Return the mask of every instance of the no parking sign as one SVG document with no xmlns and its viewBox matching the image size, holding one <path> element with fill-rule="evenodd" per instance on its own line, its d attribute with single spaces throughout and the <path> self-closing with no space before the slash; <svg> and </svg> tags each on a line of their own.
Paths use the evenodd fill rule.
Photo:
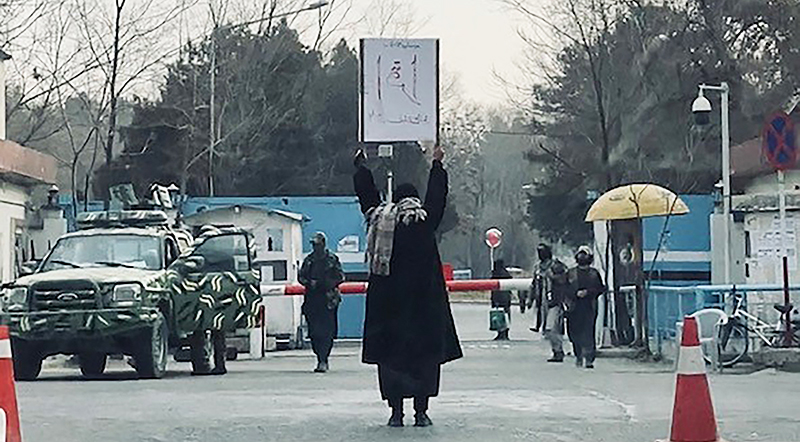
<svg viewBox="0 0 800 442">
<path fill-rule="evenodd" d="M 790 116 L 783 111 L 774 113 L 767 121 L 762 132 L 762 147 L 764 155 L 771 165 L 777 170 L 785 170 L 793 168 L 797 159 L 797 149 L 794 124 Z"/>
</svg>

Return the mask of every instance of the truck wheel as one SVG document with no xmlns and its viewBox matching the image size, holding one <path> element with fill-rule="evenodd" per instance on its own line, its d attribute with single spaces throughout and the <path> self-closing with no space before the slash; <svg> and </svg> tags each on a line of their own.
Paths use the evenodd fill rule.
<svg viewBox="0 0 800 442">
<path fill-rule="evenodd" d="M 42 364 L 42 357 L 36 348 L 30 345 L 17 340 L 12 339 L 13 361 L 14 374 L 17 381 L 32 381 L 36 379 L 40 373 Z"/>
<path fill-rule="evenodd" d="M 103 353 L 81 353 L 78 357 L 80 369 L 84 377 L 89 378 L 96 378 L 102 375 L 106 367 L 107 355 Z"/>
<path fill-rule="evenodd" d="M 163 314 L 159 313 L 155 323 L 149 328 L 143 330 L 134 344 L 133 355 L 135 360 L 136 370 L 140 379 L 157 379 L 163 377 L 166 371 L 167 360 L 168 356 L 168 329 Z"/>
</svg>

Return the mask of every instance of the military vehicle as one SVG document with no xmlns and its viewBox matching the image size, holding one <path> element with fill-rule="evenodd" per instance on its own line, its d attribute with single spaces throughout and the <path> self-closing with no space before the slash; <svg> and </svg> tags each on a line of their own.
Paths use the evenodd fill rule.
<svg viewBox="0 0 800 442">
<path fill-rule="evenodd" d="M 257 273 L 253 271 L 248 234 L 231 229 L 207 232 L 195 240 L 188 232 L 170 227 L 165 212 L 155 210 L 127 210 L 123 211 L 83 213 L 78 218 L 79 231 L 61 236 L 33 273 L 3 286 L 0 319 L 10 327 L 15 375 L 18 380 L 33 380 L 39 375 L 44 357 L 59 354 L 76 355 L 82 373 L 87 377 L 97 377 L 104 372 L 109 354 L 130 355 L 139 378 L 161 378 L 165 372 L 169 353 L 194 331 L 215 329 L 229 331 L 254 327 L 260 302 Z"/>
</svg>

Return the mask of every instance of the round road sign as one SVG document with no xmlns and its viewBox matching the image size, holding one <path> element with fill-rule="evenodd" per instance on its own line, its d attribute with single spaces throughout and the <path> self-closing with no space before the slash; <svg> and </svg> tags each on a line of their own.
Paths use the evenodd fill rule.
<svg viewBox="0 0 800 442">
<path fill-rule="evenodd" d="M 485 235 L 485 239 L 486 243 L 489 247 L 493 249 L 499 247 L 502 241 L 502 233 L 499 229 L 495 228 L 490 228 L 492 229 L 487 230 Z"/>
</svg>

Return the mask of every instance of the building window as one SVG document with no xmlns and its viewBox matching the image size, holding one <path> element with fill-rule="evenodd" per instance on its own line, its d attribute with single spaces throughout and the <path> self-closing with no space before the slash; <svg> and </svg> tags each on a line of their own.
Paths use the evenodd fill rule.
<svg viewBox="0 0 800 442">
<path fill-rule="evenodd" d="M 284 246 L 283 229 L 267 229 L 267 239 L 266 250 L 269 252 L 284 252 Z"/>
<path fill-rule="evenodd" d="M 287 261 L 283 260 L 278 261 L 269 261 L 262 263 L 261 270 L 261 274 L 262 282 L 268 283 L 275 282 L 282 282 L 288 280 Z"/>
</svg>

